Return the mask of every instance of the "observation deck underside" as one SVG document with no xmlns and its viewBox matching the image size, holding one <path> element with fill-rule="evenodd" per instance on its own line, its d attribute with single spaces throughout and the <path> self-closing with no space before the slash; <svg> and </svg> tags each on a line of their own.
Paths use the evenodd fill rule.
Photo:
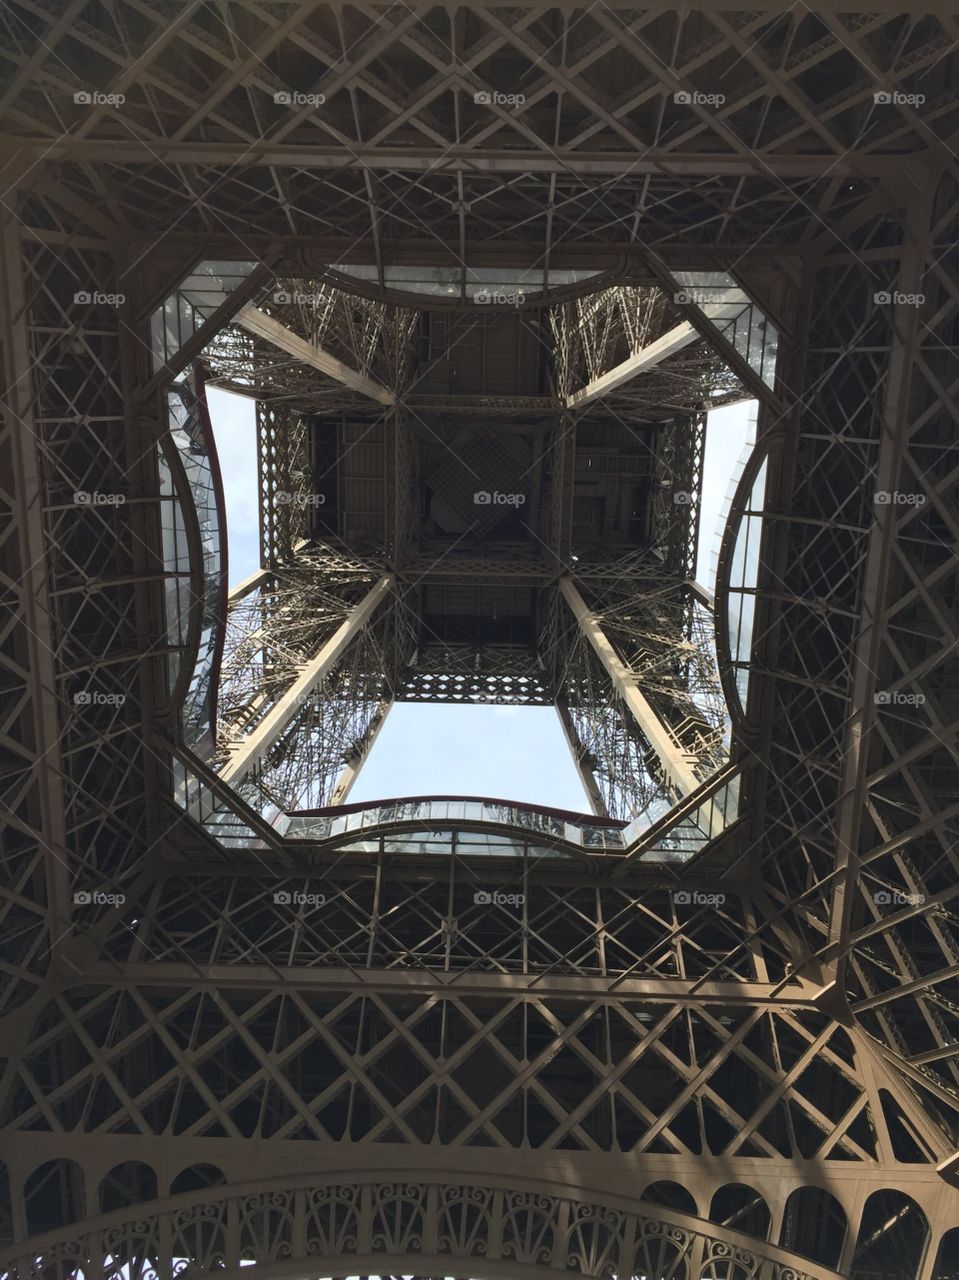
<svg viewBox="0 0 959 1280">
<path fill-rule="evenodd" d="M 952 1280 L 959 1272 L 959 857 L 957 320 L 958 18 L 947 5 L 689 10 L 541 4 L 353 7 L 298 0 L 8 2 L 0 11 L 3 225 L 0 280 L 3 646 L 0 1028 L 0 1272 L 20 1280 L 145 1280 L 177 1274 L 370 1275 L 691 1280 Z M 350 805 L 351 787 L 394 703 L 555 705 L 593 814 L 438 793 Z M 227 576 L 224 494 L 206 399 L 215 386 L 256 400 L 261 568 L 241 584 Z M 695 580 L 708 410 L 752 400 L 758 440 L 731 493 L 713 589 Z"/>
</svg>

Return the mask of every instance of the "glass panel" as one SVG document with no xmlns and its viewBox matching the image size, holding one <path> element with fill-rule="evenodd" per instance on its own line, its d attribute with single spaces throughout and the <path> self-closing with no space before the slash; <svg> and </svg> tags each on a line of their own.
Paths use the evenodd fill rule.
<svg viewBox="0 0 959 1280">
<path fill-rule="evenodd" d="M 233 290 L 249 276 L 256 266 L 255 262 L 239 261 L 205 260 L 182 280 L 175 291 L 166 298 L 153 314 L 150 321 L 154 373 L 164 367 L 180 348 L 226 299 Z"/>
<path fill-rule="evenodd" d="M 676 301 L 683 305 L 697 305 L 769 387 L 774 385 L 779 334 L 768 318 L 731 276 L 722 272 L 688 271 L 675 273 L 676 280 L 683 288 Z"/>
</svg>

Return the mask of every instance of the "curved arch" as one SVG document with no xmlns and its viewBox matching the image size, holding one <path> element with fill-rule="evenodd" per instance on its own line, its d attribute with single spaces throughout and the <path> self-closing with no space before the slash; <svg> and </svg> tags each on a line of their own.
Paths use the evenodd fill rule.
<svg viewBox="0 0 959 1280">
<path fill-rule="evenodd" d="M 944 1233 L 940 1240 L 932 1274 L 935 1276 L 955 1274 L 959 1269 L 959 1225 Z"/>
<path fill-rule="evenodd" d="M 188 1195 L 203 1191 L 208 1188 L 224 1186 L 227 1181 L 226 1176 L 218 1166 L 205 1163 L 200 1163 L 184 1167 L 170 1182 L 170 1196 Z"/>
<path fill-rule="evenodd" d="M 82 1169 L 75 1161 L 64 1158 L 47 1161 L 35 1168 L 25 1181 L 23 1189 L 24 1213 L 28 1232 L 37 1235 L 80 1221 L 85 1213 L 85 1189 Z"/>
<path fill-rule="evenodd" d="M 781 1246 L 794 1250 L 804 1258 L 810 1259 L 823 1266 L 836 1268 L 841 1257 L 848 1227 L 846 1215 L 838 1200 L 829 1192 L 817 1186 L 806 1186 L 795 1189 L 787 1199 L 780 1239 Z"/>
<path fill-rule="evenodd" d="M 694 1196 L 684 1187 L 680 1184 L 669 1180 L 660 1180 L 649 1184 L 643 1191 L 640 1199 L 651 1204 L 695 1216 L 698 1211 Z"/>
<path fill-rule="evenodd" d="M 729 1183 L 719 1188 L 712 1197 L 709 1214 L 710 1221 L 719 1225 L 731 1227 L 763 1240 L 768 1239 L 771 1222 L 771 1213 L 765 1198 L 750 1186 L 740 1183 Z"/>
<path fill-rule="evenodd" d="M 102 1179 L 98 1187 L 97 1202 L 101 1213 L 108 1213 L 151 1201 L 158 1197 L 158 1179 L 153 1167 L 141 1161 L 127 1161 L 113 1167 Z"/>
<path fill-rule="evenodd" d="M 722 688 L 734 731 L 741 732 L 746 728 L 745 700 L 741 695 L 736 676 L 737 664 L 731 648 L 732 641 L 728 610 L 730 594 L 736 592 L 730 583 L 747 512 L 750 508 L 754 487 L 769 459 L 772 447 L 784 434 L 782 428 L 774 428 L 758 439 L 746 461 L 732 498 L 718 553 L 714 595 L 715 603 L 714 612 L 717 664 Z"/>
<path fill-rule="evenodd" d="M 392 1179 L 338 1170 L 322 1175 L 299 1175 L 230 1186 L 212 1187 L 111 1214 L 37 1237 L 0 1253 L 0 1268 L 18 1280 L 37 1274 L 63 1276 L 97 1270 L 105 1252 L 115 1258 L 138 1258 L 158 1274 L 174 1274 L 187 1259 L 201 1272 L 215 1265 L 218 1276 L 255 1280 L 257 1269 L 270 1277 L 302 1275 L 322 1257 L 324 1275 L 464 1275 L 498 1280 L 518 1274 L 544 1280 L 571 1275 L 605 1280 L 614 1275 L 656 1275 L 678 1280 L 738 1280 L 739 1274 L 790 1274 L 793 1280 L 839 1280 L 835 1272 L 741 1233 L 681 1212 L 557 1182 L 481 1180 L 455 1170 L 425 1175 L 397 1171 Z M 707 1261 L 693 1272 L 692 1262 L 697 1256 Z"/>
<path fill-rule="evenodd" d="M 909 1196 L 896 1189 L 880 1189 L 871 1194 L 864 1204 L 852 1266 L 854 1274 L 858 1269 L 864 1272 L 892 1269 L 904 1275 L 916 1275 L 930 1242 L 930 1228 L 925 1214 Z"/>
<path fill-rule="evenodd" d="M 313 273 L 316 278 L 323 278 L 342 292 L 375 301 L 385 302 L 419 311 L 445 311 L 468 310 L 474 305 L 472 295 L 450 297 L 440 293 L 426 293 L 389 285 L 380 286 L 376 277 L 352 273 L 363 269 L 360 264 L 323 264 Z M 581 280 L 523 294 L 523 303 L 516 305 L 501 305 L 500 310 L 538 310 L 585 297 L 616 285 L 629 284 L 630 272 L 624 261 L 604 271 L 594 271 Z"/>
</svg>

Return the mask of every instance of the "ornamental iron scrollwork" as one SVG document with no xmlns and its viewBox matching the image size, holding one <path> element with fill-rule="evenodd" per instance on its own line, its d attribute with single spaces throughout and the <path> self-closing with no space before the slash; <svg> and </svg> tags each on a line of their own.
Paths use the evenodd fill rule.
<svg viewBox="0 0 959 1280">
<path fill-rule="evenodd" d="M 253 1266 L 268 1272 L 279 1266 L 313 1272 L 321 1262 L 323 1275 L 349 1275 L 354 1260 L 383 1257 L 385 1270 L 412 1269 L 438 1254 L 451 1260 L 441 1268 L 464 1275 L 482 1274 L 485 1259 L 597 1280 L 643 1276 L 663 1280 L 839 1280 L 831 1270 L 788 1257 L 776 1246 L 764 1246 L 730 1229 L 666 1208 L 654 1218 L 631 1212 L 627 1200 L 613 1205 L 542 1189 L 521 1189 L 434 1180 L 378 1182 L 371 1178 L 318 1185 L 306 1174 L 272 1185 L 210 1186 L 157 1203 L 153 1211 L 143 1204 L 128 1218 L 119 1210 L 74 1229 L 63 1228 L 0 1253 L 0 1274 L 7 1280 L 159 1280 Z"/>
<path fill-rule="evenodd" d="M 437 1238 L 437 1252 L 455 1254 L 461 1257 L 482 1256 L 487 1253 L 492 1235 L 492 1207 L 495 1193 L 485 1188 L 463 1187 L 446 1188 L 440 1210 Z"/>
</svg>

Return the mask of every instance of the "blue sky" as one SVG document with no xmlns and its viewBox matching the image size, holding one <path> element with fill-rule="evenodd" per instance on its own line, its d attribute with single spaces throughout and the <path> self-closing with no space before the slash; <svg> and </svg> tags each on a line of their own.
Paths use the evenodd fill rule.
<svg viewBox="0 0 959 1280">
<path fill-rule="evenodd" d="M 588 812 L 589 805 L 567 747 L 556 711 L 550 707 L 428 705 L 407 703 L 393 706 L 349 798 L 358 801 L 417 794 L 472 794 L 511 799 Z M 259 566 L 258 501 L 254 401 L 210 388 L 209 405 L 225 487 L 231 587 L 244 579 Z M 715 551 L 731 479 L 751 433 L 750 406 L 746 403 L 712 411 L 708 419 L 697 578 L 711 590 Z"/>
</svg>

